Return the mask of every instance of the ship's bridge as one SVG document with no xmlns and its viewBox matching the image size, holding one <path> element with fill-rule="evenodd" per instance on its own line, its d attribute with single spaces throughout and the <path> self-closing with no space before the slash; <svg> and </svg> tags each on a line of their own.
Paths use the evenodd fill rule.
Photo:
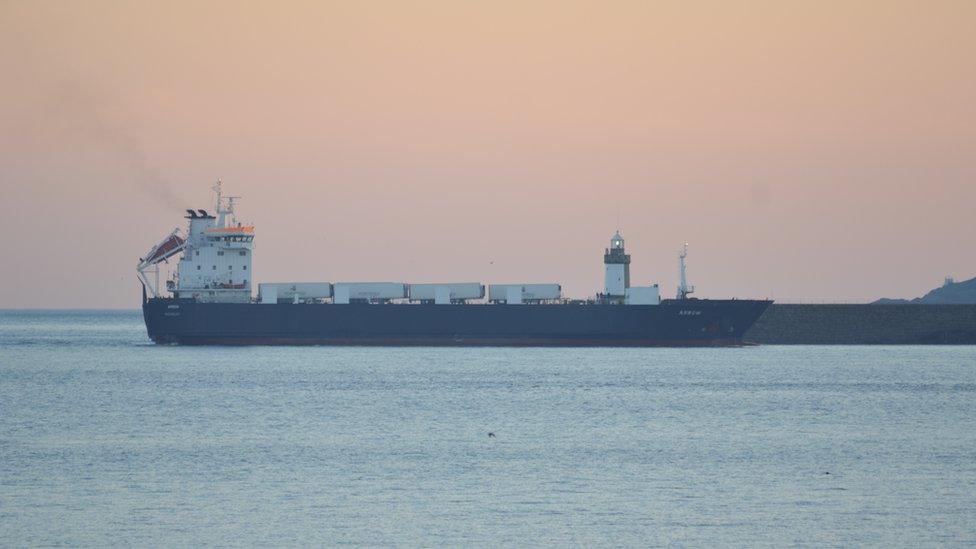
<svg viewBox="0 0 976 549">
<path fill-rule="evenodd" d="M 240 247 L 235 244 L 252 242 L 254 237 L 254 226 L 250 226 L 238 225 L 238 226 L 206 228 L 203 232 L 205 239 L 209 242 L 218 242 L 228 247 Z"/>
<path fill-rule="evenodd" d="M 254 231 L 254 227 L 250 226 L 236 225 L 238 226 L 222 227 L 215 227 L 206 229 L 205 232 L 209 235 L 226 235 L 230 236 L 235 235 L 253 235 Z"/>
</svg>

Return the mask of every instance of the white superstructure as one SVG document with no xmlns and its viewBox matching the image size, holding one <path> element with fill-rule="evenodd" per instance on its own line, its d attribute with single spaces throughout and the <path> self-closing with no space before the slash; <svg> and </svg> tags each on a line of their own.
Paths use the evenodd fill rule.
<svg viewBox="0 0 976 549">
<path fill-rule="evenodd" d="M 254 227 L 237 222 L 234 212 L 234 202 L 237 197 L 224 197 L 221 193 L 221 185 L 219 181 L 214 187 L 216 216 L 202 210 L 188 210 L 189 229 L 177 275 L 168 285 L 175 297 L 192 298 L 205 302 L 250 302 L 253 275 L 252 268 L 252 256 Z"/>
</svg>

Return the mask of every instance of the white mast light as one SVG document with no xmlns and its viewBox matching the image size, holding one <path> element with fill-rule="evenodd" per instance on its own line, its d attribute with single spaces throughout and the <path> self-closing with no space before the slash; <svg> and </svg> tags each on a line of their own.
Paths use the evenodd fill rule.
<svg viewBox="0 0 976 549">
<path fill-rule="evenodd" d="M 682 250 L 679 255 L 679 284 L 677 292 L 677 299 L 687 299 L 689 295 L 695 291 L 694 286 L 687 285 L 686 274 L 686 265 L 685 260 L 687 256 L 688 249 L 688 245 L 687 241 L 684 245 Z"/>
</svg>

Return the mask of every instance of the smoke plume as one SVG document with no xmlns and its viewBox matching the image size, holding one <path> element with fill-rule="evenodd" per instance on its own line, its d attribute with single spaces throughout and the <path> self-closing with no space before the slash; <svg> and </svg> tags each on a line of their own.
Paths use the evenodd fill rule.
<svg viewBox="0 0 976 549">
<path fill-rule="evenodd" d="M 139 125 L 127 111 L 123 101 L 73 82 L 65 82 L 55 88 L 47 103 L 43 121 L 55 121 L 59 140 L 71 145 L 91 149 L 115 159 L 122 174 L 133 186 L 163 207 L 181 210 L 187 202 L 181 198 L 172 185 L 161 173 L 148 154 L 141 138 Z"/>
</svg>

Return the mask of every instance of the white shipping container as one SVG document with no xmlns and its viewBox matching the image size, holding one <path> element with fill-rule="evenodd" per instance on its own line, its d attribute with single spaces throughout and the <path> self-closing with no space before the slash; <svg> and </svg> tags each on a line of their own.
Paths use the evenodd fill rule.
<svg viewBox="0 0 976 549">
<path fill-rule="evenodd" d="M 436 300 L 438 288 L 449 292 L 449 299 L 455 300 L 460 299 L 480 299 L 484 297 L 485 293 L 485 289 L 483 285 L 477 282 L 470 283 L 450 283 L 438 284 L 434 283 L 412 284 L 409 285 L 409 296 L 411 300 Z"/>
<path fill-rule="evenodd" d="M 559 299 L 561 296 L 561 286 L 558 284 L 493 284 L 489 286 L 489 300 L 494 301 L 512 301 L 510 298 L 510 292 L 520 292 L 522 301 L 547 300 Z"/>
<path fill-rule="evenodd" d="M 660 304 L 659 286 L 655 285 L 642 287 L 640 286 L 633 286 L 625 289 L 625 299 L 624 303 L 628 305 L 656 305 Z"/>
<path fill-rule="evenodd" d="M 263 288 L 259 286 L 259 290 L 258 297 L 259 302 L 263 304 L 277 304 L 277 289 L 274 285 L 270 285 Z"/>
<path fill-rule="evenodd" d="M 519 286 L 515 285 L 505 286 L 505 293 L 506 297 L 505 302 L 510 305 L 519 305 L 523 303 L 522 297 L 522 293 L 523 289 Z"/>
<path fill-rule="evenodd" d="M 407 297 L 407 285 L 403 283 L 381 282 L 364 282 L 360 283 L 337 283 L 333 286 L 337 302 L 348 302 L 348 300 L 379 300 L 402 299 Z"/>
<path fill-rule="evenodd" d="M 311 299 L 320 299 L 332 297 L 332 284 L 327 282 L 289 282 L 285 283 L 260 283 L 258 293 L 260 301 L 264 303 L 271 303 L 275 302 L 279 299 L 298 300 Z"/>
</svg>

